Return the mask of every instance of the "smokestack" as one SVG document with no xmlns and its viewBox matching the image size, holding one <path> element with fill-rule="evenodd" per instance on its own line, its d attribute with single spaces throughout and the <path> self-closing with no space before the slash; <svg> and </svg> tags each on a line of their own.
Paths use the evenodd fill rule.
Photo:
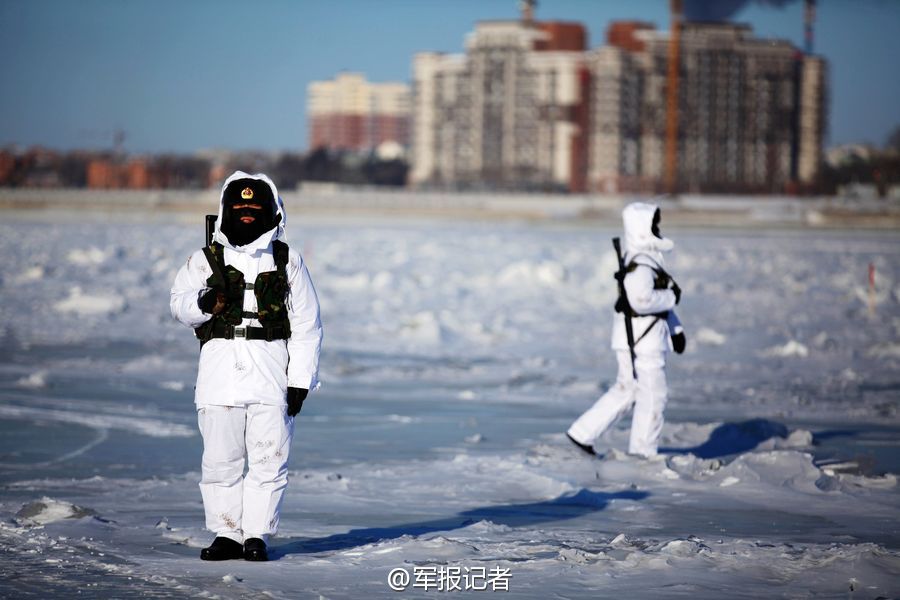
<svg viewBox="0 0 900 600">
<path fill-rule="evenodd" d="M 816 12 L 816 0 L 805 0 L 804 17 L 804 27 L 805 53 L 809 55 L 813 53 L 814 49 L 814 32 L 813 28 Z"/>
<path fill-rule="evenodd" d="M 752 0 L 684 0 L 684 14 L 687 21 L 727 21 L 749 4 Z M 754 0 L 754 4 L 761 6 L 770 6 L 776 8 L 783 8 L 795 0 Z"/>
<path fill-rule="evenodd" d="M 520 0 L 519 6 L 520 8 L 522 21 L 529 24 L 533 22 L 534 18 L 534 10 L 537 5 L 537 0 Z"/>
</svg>

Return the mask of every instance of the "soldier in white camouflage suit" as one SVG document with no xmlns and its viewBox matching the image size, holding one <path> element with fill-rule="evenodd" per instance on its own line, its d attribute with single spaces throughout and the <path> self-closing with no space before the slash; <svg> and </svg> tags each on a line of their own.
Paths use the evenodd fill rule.
<svg viewBox="0 0 900 600">
<path fill-rule="evenodd" d="M 677 354 L 684 351 L 686 340 L 683 328 L 674 311 L 675 306 L 680 302 L 681 290 L 664 268 L 663 254 L 674 248 L 674 242 L 662 236 L 659 231 L 660 209 L 652 204 L 636 202 L 629 205 L 623 210 L 625 266 L 623 281 L 630 310 L 628 315 L 620 297 L 614 319 L 611 346 L 616 353 L 618 369 L 616 382 L 599 400 L 570 426 L 567 433 L 570 440 L 584 451 L 593 455 L 593 442 L 622 415 L 634 407 L 628 453 L 646 457 L 657 454 L 658 442 L 663 424 L 668 392 L 665 370 L 667 352 L 672 348 Z M 625 318 L 631 318 L 634 342 L 634 360 L 633 364 L 626 328 Z"/>
<path fill-rule="evenodd" d="M 252 175 L 238 171 L 225 180 L 212 246 L 196 251 L 178 272 L 171 293 L 170 309 L 175 319 L 194 329 L 201 345 L 195 400 L 204 447 L 200 485 L 206 516 L 206 526 L 217 535 L 211 545 L 200 553 L 203 560 L 243 559 L 257 561 L 268 560 L 266 539 L 277 531 L 281 501 L 287 485 L 287 466 L 295 419 L 309 391 L 316 389 L 322 330 L 316 293 L 301 255 L 281 241 L 286 219 L 283 203 L 273 182 L 263 174 Z"/>
</svg>

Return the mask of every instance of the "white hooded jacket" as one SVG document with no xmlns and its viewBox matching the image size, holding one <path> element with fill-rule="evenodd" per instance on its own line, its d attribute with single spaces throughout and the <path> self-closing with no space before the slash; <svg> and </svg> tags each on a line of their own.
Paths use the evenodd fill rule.
<svg viewBox="0 0 900 600">
<path fill-rule="evenodd" d="M 675 313 L 675 293 L 670 289 L 659 290 L 654 288 L 655 273 L 653 268 L 664 268 L 663 253 L 674 249 L 674 242 L 667 238 L 656 237 L 652 231 L 653 219 L 658 207 L 652 204 L 636 202 L 626 206 L 623 212 L 625 265 L 634 262 L 639 266 L 625 276 L 624 287 L 632 308 L 637 314 L 649 316 L 632 317 L 636 354 L 648 354 L 666 352 L 671 348 L 670 335 L 681 332 L 682 327 Z M 611 345 L 615 351 L 629 351 L 625 323 L 625 314 L 615 313 Z M 668 319 L 657 319 L 653 314 L 668 311 Z"/>
<path fill-rule="evenodd" d="M 318 388 L 318 365 L 323 332 L 320 319 L 318 298 L 301 255 L 291 247 L 286 271 L 289 287 L 286 303 L 291 331 L 290 339 L 274 341 L 212 338 L 201 349 L 195 396 L 196 405 L 215 405 L 238 406 L 255 403 L 284 405 L 288 386 L 312 390 Z M 246 282 L 254 282 L 259 273 L 276 270 L 272 242 L 283 236 L 286 219 L 283 203 L 273 182 L 263 174 L 251 175 L 237 170 L 223 185 L 214 237 L 224 248 L 224 262 L 242 271 Z M 270 186 L 280 220 L 278 225 L 245 246 L 233 247 L 221 230 L 224 206 L 224 191 L 231 181 L 245 178 L 260 180 Z M 175 319 L 193 329 L 212 318 L 198 307 L 198 299 L 209 289 L 206 283 L 212 272 L 203 250 L 196 250 L 178 272 L 171 290 L 170 309 Z M 243 311 L 257 312 L 256 296 L 253 291 L 245 291 Z M 241 325 L 260 327 L 260 323 L 254 319 L 244 318 Z"/>
</svg>

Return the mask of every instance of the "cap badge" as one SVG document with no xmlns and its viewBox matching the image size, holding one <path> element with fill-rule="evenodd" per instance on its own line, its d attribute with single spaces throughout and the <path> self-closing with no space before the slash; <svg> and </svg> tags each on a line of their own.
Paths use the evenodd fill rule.
<svg viewBox="0 0 900 600">
<path fill-rule="evenodd" d="M 242 190 L 241 194 L 241 198 L 245 200 L 249 200 L 253 198 L 254 197 L 254 193 L 252 189 L 248 187 Z"/>
</svg>

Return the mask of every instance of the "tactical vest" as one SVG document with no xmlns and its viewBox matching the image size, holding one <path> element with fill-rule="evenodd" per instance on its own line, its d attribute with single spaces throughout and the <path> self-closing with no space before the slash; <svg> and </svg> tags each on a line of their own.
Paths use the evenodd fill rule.
<svg viewBox="0 0 900 600">
<path fill-rule="evenodd" d="M 652 266 L 645 263 L 638 263 L 633 260 L 626 266 L 626 273 L 630 273 L 636 270 L 639 265 L 647 266 L 653 270 L 655 275 L 654 280 L 654 289 L 660 290 L 663 289 L 668 289 L 670 284 L 673 280 L 671 276 L 663 269 L 657 266 Z"/>
<path fill-rule="evenodd" d="M 658 290 L 669 289 L 671 284 L 675 283 L 673 278 L 664 270 L 658 266 L 652 266 L 645 263 L 638 263 L 633 259 L 642 254 L 637 254 L 625 268 L 625 272 L 620 274 L 624 281 L 625 274 L 634 272 L 638 266 L 645 266 L 651 268 L 654 272 L 654 289 Z M 616 312 L 624 312 L 629 311 L 631 317 L 654 316 L 658 318 L 666 318 L 669 314 L 666 312 L 645 314 L 639 314 L 635 312 L 625 300 L 620 295 L 616 303 Z"/>
<path fill-rule="evenodd" d="M 203 249 L 213 274 L 206 280 L 206 285 L 225 294 L 225 309 L 194 330 L 202 345 L 211 338 L 236 338 L 257 339 L 269 341 L 289 338 L 291 333 L 289 320 L 285 301 L 289 287 L 286 268 L 289 258 L 288 245 L 276 239 L 273 243 L 273 254 L 276 270 L 259 273 L 254 283 L 245 282 L 243 273 L 234 267 L 224 263 L 224 247 L 217 242 Z M 254 292 L 257 303 L 257 312 L 243 311 L 244 290 Z M 240 327 L 243 318 L 257 319 L 262 327 Z"/>
</svg>

